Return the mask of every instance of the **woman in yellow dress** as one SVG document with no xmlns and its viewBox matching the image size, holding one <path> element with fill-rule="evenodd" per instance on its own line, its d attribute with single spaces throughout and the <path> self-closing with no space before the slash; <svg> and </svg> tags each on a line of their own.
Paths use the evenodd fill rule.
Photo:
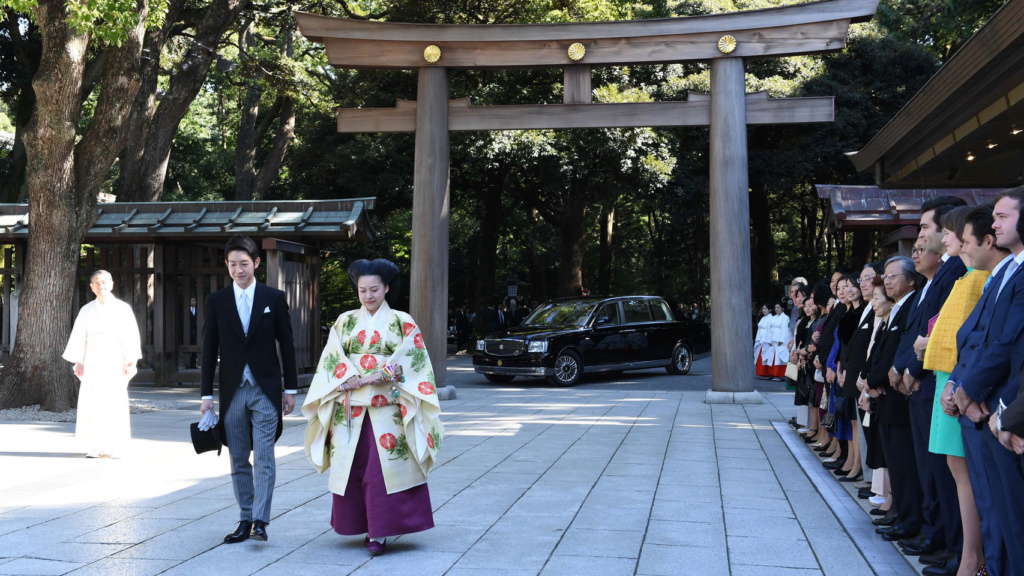
<svg viewBox="0 0 1024 576">
<path fill-rule="evenodd" d="M 319 473 L 330 470 L 328 488 L 334 493 L 331 526 L 341 535 L 366 535 L 364 543 L 371 555 L 383 554 L 387 537 L 425 530 L 434 526 L 426 478 L 435 463 L 443 437 L 435 379 L 420 330 L 410 315 L 390 308 L 399 293 L 399 269 L 393 263 L 380 259 L 372 261 L 360 260 L 349 266 L 349 278 L 359 297 L 362 308 L 342 313 L 333 326 L 302 409 L 308 421 L 305 436 L 306 455 Z"/>
</svg>

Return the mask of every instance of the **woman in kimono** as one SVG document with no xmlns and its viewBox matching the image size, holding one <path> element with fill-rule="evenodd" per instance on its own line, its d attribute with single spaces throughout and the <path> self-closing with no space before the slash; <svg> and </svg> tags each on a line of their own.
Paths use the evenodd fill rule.
<svg viewBox="0 0 1024 576">
<path fill-rule="evenodd" d="M 372 556 L 383 554 L 387 537 L 426 530 L 434 526 L 426 478 L 435 463 L 443 437 L 435 379 L 419 328 L 409 314 L 392 309 L 389 304 L 397 299 L 399 288 L 399 270 L 392 262 L 359 260 L 349 267 L 349 279 L 363 307 L 341 314 L 333 326 L 302 409 L 308 421 L 304 438 L 307 457 L 319 473 L 329 472 L 328 490 L 334 492 L 331 525 L 339 535 L 366 535 L 363 542 Z"/>
<path fill-rule="evenodd" d="M 757 331 L 755 337 L 754 347 L 755 371 L 757 376 L 765 379 L 771 377 L 771 369 L 772 347 L 769 338 L 771 316 L 767 303 L 761 307 L 761 317 L 757 324 Z"/>
<path fill-rule="evenodd" d="M 85 449 L 87 458 L 116 457 L 124 453 L 131 438 L 129 403 L 127 388 L 130 379 L 137 371 L 135 363 L 142 356 L 139 331 L 131 306 L 112 295 L 113 281 L 108 271 L 98 270 L 90 277 L 90 287 L 96 298 L 82 307 L 75 321 L 71 335 L 62 356 L 66 360 L 74 364 L 74 372 L 81 382 L 77 408 L 76 437 Z"/>
<path fill-rule="evenodd" d="M 789 317 L 783 313 L 783 309 L 781 303 L 776 303 L 773 310 L 773 314 L 769 315 L 768 332 L 769 343 L 771 347 L 771 364 L 769 372 L 774 381 L 782 381 L 785 376 L 785 372 L 789 359 L 789 352 L 786 346 L 789 336 Z"/>
</svg>

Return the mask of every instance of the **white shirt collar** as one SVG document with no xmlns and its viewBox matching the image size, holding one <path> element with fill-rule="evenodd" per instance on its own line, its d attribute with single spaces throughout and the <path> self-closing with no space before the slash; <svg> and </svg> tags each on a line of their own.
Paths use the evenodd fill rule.
<svg viewBox="0 0 1024 576">
<path fill-rule="evenodd" d="M 254 303 L 254 297 L 255 289 L 257 282 L 254 280 L 248 287 L 244 289 L 239 286 L 236 282 L 231 282 L 234 289 L 234 296 L 237 303 L 243 291 L 247 294 L 250 303 Z"/>
<path fill-rule="evenodd" d="M 916 291 L 912 290 L 899 300 L 894 306 L 893 311 L 895 311 L 901 307 L 904 303 L 916 293 Z M 895 314 L 891 313 L 890 316 L 891 317 Z"/>
<path fill-rule="evenodd" d="M 993 268 L 991 273 L 991 277 L 995 277 L 999 273 L 1003 267 L 1011 261 L 1015 259 L 1012 254 L 1007 256 L 1001 261 Z M 1024 255 L 1024 252 L 1021 253 Z"/>
<path fill-rule="evenodd" d="M 941 257 L 941 259 L 943 263 L 947 262 L 949 260 L 950 256 L 948 252 L 945 252 Z"/>
</svg>

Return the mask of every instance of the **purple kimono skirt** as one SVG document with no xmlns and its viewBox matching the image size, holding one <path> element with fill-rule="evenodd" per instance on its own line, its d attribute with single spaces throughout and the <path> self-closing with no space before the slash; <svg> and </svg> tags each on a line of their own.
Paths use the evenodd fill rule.
<svg viewBox="0 0 1024 576">
<path fill-rule="evenodd" d="M 366 417 L 363 421 L 344 497 L 334 493 L 332 510 L 331 525 L 338 534 L 345 535 L 367 534 L 371 538 L 381 538 L 426 530 L 434 526 L 427 483 L 392 494 L 387 492 L 370 418 Z"/>
</svg>

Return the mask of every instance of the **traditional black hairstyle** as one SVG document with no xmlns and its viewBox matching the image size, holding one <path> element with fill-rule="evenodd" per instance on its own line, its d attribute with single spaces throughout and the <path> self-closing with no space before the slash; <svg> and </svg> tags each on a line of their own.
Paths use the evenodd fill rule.
<svg viewBox="0 0 1024 576">
<path fill-rule="evenodd" d="M 363 276 L 378 276 L 385 285 L 389 288 L 385 298 L 390 307 L 394 307 L 400 294 L 401 280 L 399 268 L 393 263 L 384 259 L 376 259 L 372 261 L 361 259 L 352 263 L 348 269 L 349 279 L 354 291 L 358 292 L 358 279 Z"/>
<path fill-rule="evenodd" d="M 255 242 L 249 237 L 242 235 L 235 235 L 229 239 L 224 248 L 224 256 L 226 260 L 230 252 L 237 251 L 241 251 L 247 253 L 254 263 L 259 257 L 259 250 Z"/>
</svg>

